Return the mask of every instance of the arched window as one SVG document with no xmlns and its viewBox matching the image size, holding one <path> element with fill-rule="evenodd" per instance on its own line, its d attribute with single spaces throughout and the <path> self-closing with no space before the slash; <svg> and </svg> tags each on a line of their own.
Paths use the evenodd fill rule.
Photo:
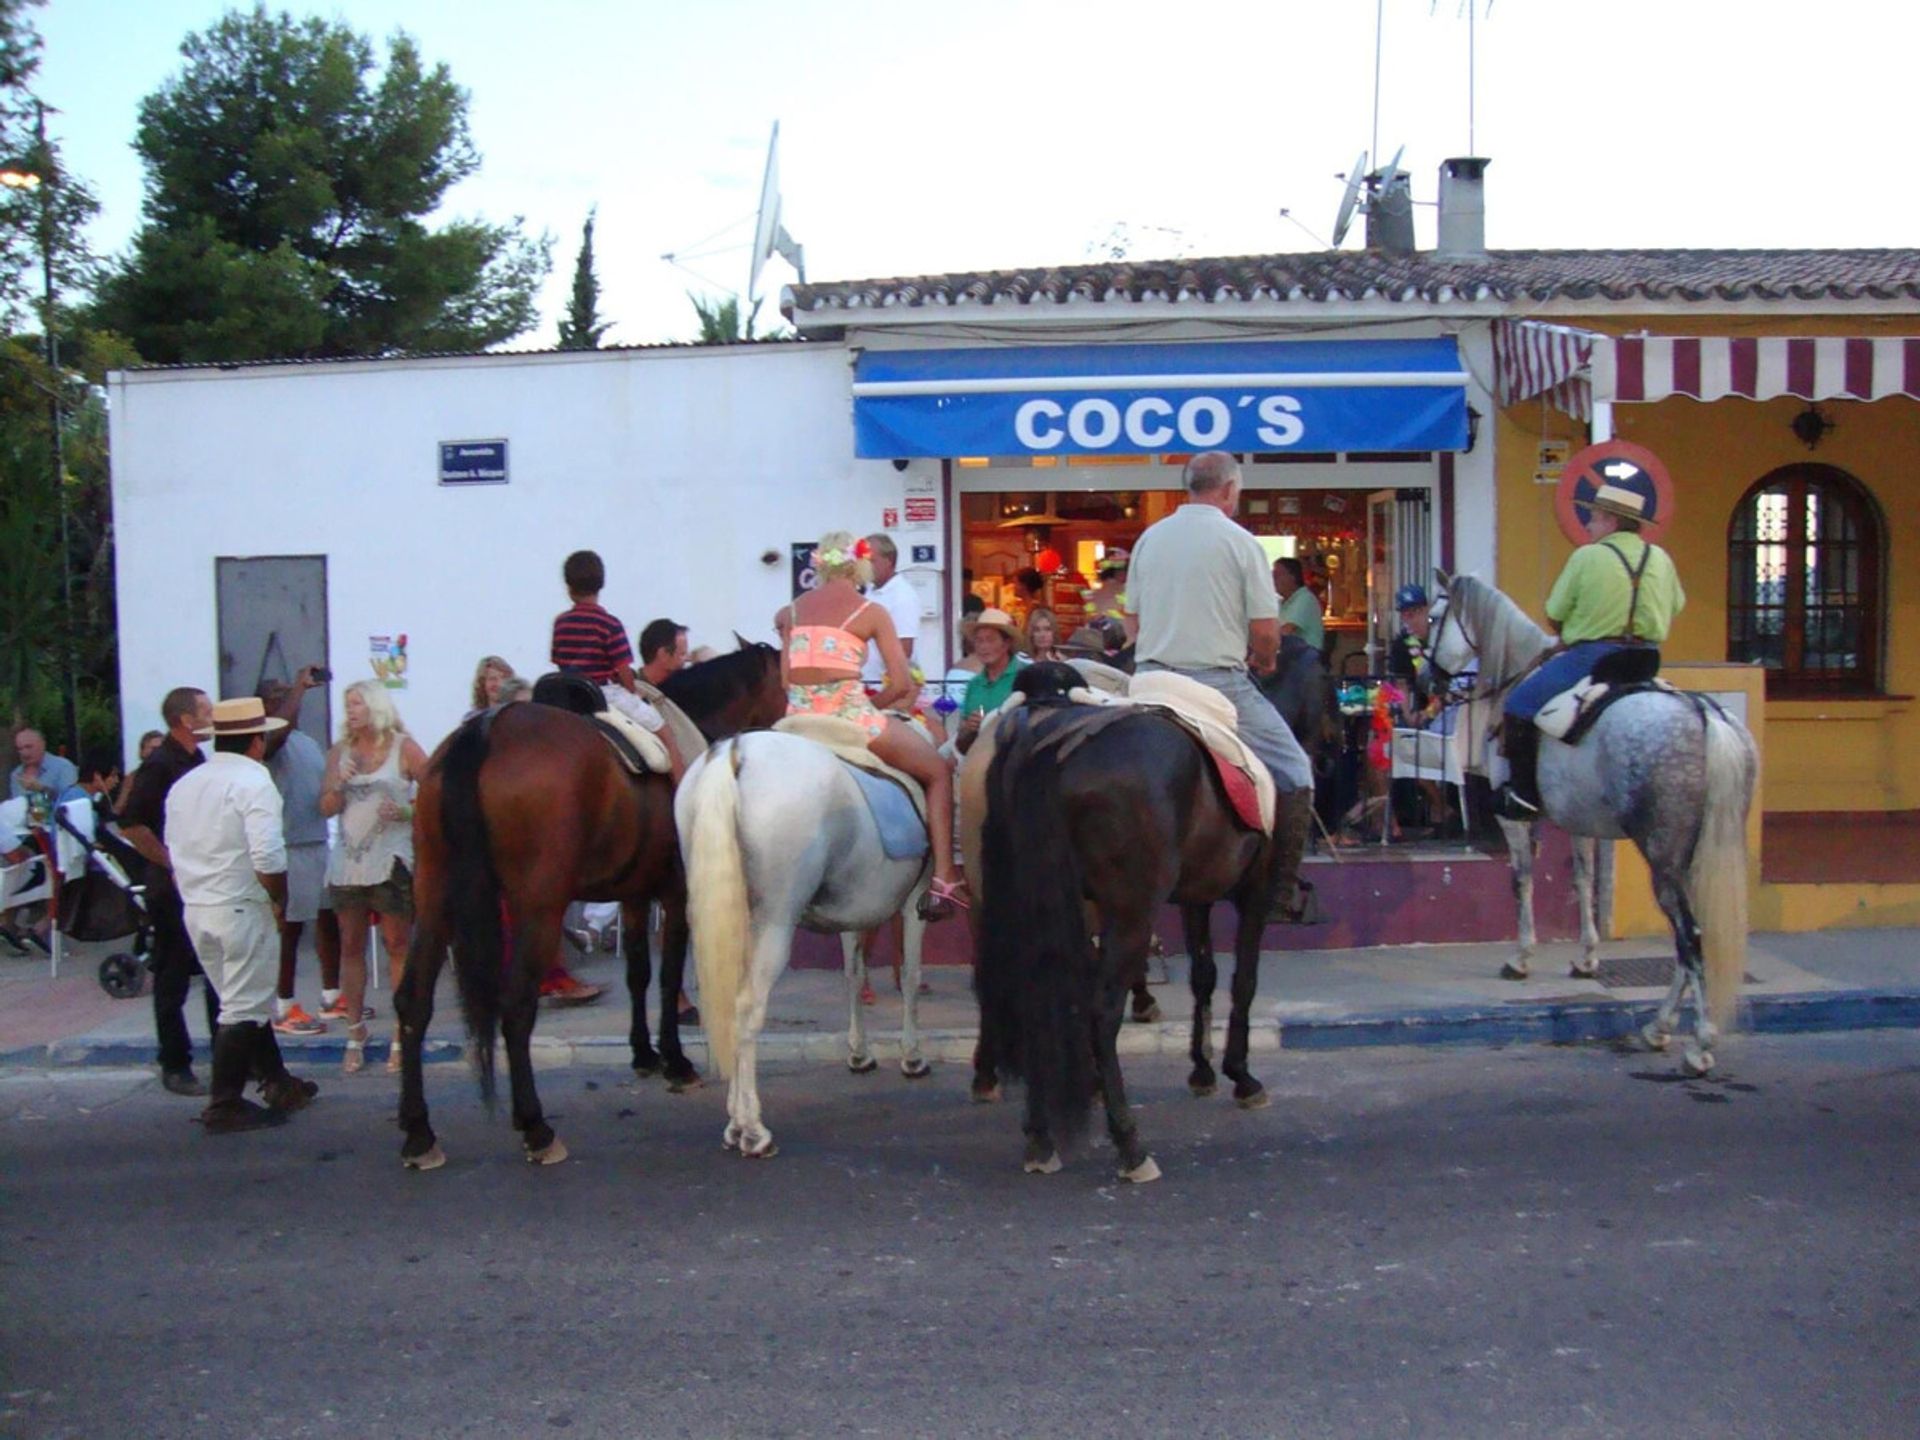
<svg viewBox="0 0 1920 1440">
<path fill-rule="evenodd" d="M 1874 499 L 1855 478 L 1831 466 L 1808 464 L 1785 467 L 1766 475 L 1741 498 L 1729 527 L 1728 659 L 1765 665 L 1769 696 L 1871 693 L 1877 690 L 1883 615 L 1882 587 L 1883 559 L 1882 525 Z"/>
</svg>

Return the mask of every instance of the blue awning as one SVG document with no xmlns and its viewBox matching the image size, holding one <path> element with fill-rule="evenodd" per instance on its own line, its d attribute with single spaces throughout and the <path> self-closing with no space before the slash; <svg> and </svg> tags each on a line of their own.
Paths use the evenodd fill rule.
<svg viewBox="0 0 1920 1440">
<path fill-rule="evenodd" d="M 858 357 L 853 385 L 857 455 L 864 458 L 1160 453 L 1223 449 L 1236 452 L 1459 451 L 1467 446 L 1466 375 L 1453 338 L 1415 340 L 1175 343 L 865 352 Z"/>
</svg>

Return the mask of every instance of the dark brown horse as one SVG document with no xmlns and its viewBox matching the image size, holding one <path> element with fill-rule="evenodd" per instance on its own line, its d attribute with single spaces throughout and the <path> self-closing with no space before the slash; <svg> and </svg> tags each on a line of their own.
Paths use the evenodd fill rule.
<svg viewBox="0 0 1920 1440">
<path fill-rule="evenodd" d="M 1213 902 L 1231 899 L 1237 910 L 1232 1006 L 1222 1067 L 1244 1109 L 1267 1104 L 1264 1088 L 1247 1067 L 1251 1005 L 1256 991 L 1261 933 L 1280 877 L 1271 873 L 1274 846 L 1239 823 L 1209 757 L 1178 723 L 1150 711 L 1090 711 L 1098 726 L 1072 746 L 1059 743 L 1089 719 L 1089 708 L 1064 705 L 1048 665 L 1022 672 L 1028 705 L 1003 714 L 997 722 L 981 843 L 985 880 L 976 927 L 976 986 L 981 1007 L 980 1075 L 1002 1071 L 1025 1080 L 1026 1169 L 1046 1174 L 1060 1168 L 1056 1142 L 1083 1133 L 1096 1092 L 1103 1098 L 1122 1179 L 1145 1181 L 1159 1177 L 1129 1111 L 1117 1056 L 1117 1038 L 1129 988 L 1144 975 L 1154 915 L 1168 901 L 1181 905 L 1194 1002 L 1189 1086 L 1198 1095 L 1215 1089 L 1210 1016 L 1216 973 L 1207 919 Z M 1086 901 L 1097 909 L 1101 928 L 1097 943 L 1088 935 Z"/>
<path fill-rule="evenodd" d="M 462 725 L 435 753 L 416 797 L 415 925 L 405 975 L 394 999 L 402 1040 L 402 1159 L 410 1168 L 429 1169 L 444 1163 L 424 1098 L 420 1047 L 432 1016 L 436 982 L 450 945 L 483 1093 L 492 1102 L 496 1034 L 506 1041 L 514 1117 L 531 1161 L 556 1164 L 567 1152 L 542 1116 L 528 1054 L 541 979 L 559 956 L 564 910 L 574 900 L 621 902 L 631 1017 L 632 1068 L 643 1076 L 662 1072 L 676 1089 L 698 1079 L 679 1042 L 676 1006 L 687 952 L 686 886 L 674 821 L 672 783 L 666 775 L 630 776 L 590 721 L 562 709 L 522 702 L 483 713 Z M 663 688 L 709 736 L 768 726 L 786 712 L 777 650 L 762 643 L 685 670 Z M 646 921 L 651 903 L 663 907 L 660 1050 L 651 1044 L 644 1005 L 652 967 Z"/>
</svg>

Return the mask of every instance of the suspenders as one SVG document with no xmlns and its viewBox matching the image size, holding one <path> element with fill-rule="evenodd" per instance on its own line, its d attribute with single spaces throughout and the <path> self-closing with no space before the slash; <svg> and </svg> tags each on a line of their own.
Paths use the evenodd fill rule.
<svg viewBox="0 0 1920 1440">
<path fill-rule="evenodd" d="M 1631 563 L 1619 549 L 1602 540 L 1599 545 L 1615 555 L 1627 572 L 1631 587 L 1629 612 L 1621 640 L 1634 644 L 1638 638 L 1633 631 L 1641 582 L 1652 552 L 1652 543 L 1643 540 L 1643 554 L 1637 567 Z"/>
</svg>

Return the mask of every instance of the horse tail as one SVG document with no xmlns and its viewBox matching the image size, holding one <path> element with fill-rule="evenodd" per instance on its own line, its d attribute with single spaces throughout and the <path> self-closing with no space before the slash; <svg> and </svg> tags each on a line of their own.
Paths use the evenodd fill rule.
<svg viewBox="0 0 1920 1440">
<path fill-rule="evenodd" d="M 1714 710 L 1706 715 L 1706 792 L 1702 825 L 1693 856 L 1688 885 L 1700 929 L 1711 1020 L 1724 1031 L 1732 1021 L 1745 966 L 1748 934 L 1748 887 L 1747 818 L 1757 775 L 1757 755 L 1748 732 Z"/>
<path fill-rule="evenodd" d="M 686 805 L 686 861 L 690 922 L 702 1007 L 702 1018 L 713 1062 L 719 1074 L 731 1076 L 735 1056 L 736 1007 L 746 967 L 750 912 L 738 826 L 738 784 L 734 763 L 743 757 L 737 738 L 719 742 L 708 754 Z"/>
<path fill-rule="evenodd" d="M 489 833 L 479 794 L 479 771 L 489 751 L 489 723 L 482 717 L 464 724 L 451 738 L 441 763 L 440 824 L 448 868 L 446 890 L 456 975 L 463 1010 L 474 1050 L 477 1075 L 483 1099 L 491 1106 L 495 1097 L 495 1051 L 500 1019 L 504 953 L 500 882 L 492 860 Z"/>
<path fill-rule="evenodd" d="M 1034 713 L 1026 709 L 1003 713 L 995 733 L 997 748 L 987 779 L 987 805 L 981 840 L 985 882 L 976 934 L 976 987 L 981 1006 L 982 1046 L 1000 1068 L 1025 1082 L 1056 1142 L 1077 1138 L 1086 1129 L 1094 1087 L 1092 1043 L 1094 955 L 1082 905 L 1083 873 L 1065 818 L 1057 762 L 1034 754 Z"/>
</svg>

